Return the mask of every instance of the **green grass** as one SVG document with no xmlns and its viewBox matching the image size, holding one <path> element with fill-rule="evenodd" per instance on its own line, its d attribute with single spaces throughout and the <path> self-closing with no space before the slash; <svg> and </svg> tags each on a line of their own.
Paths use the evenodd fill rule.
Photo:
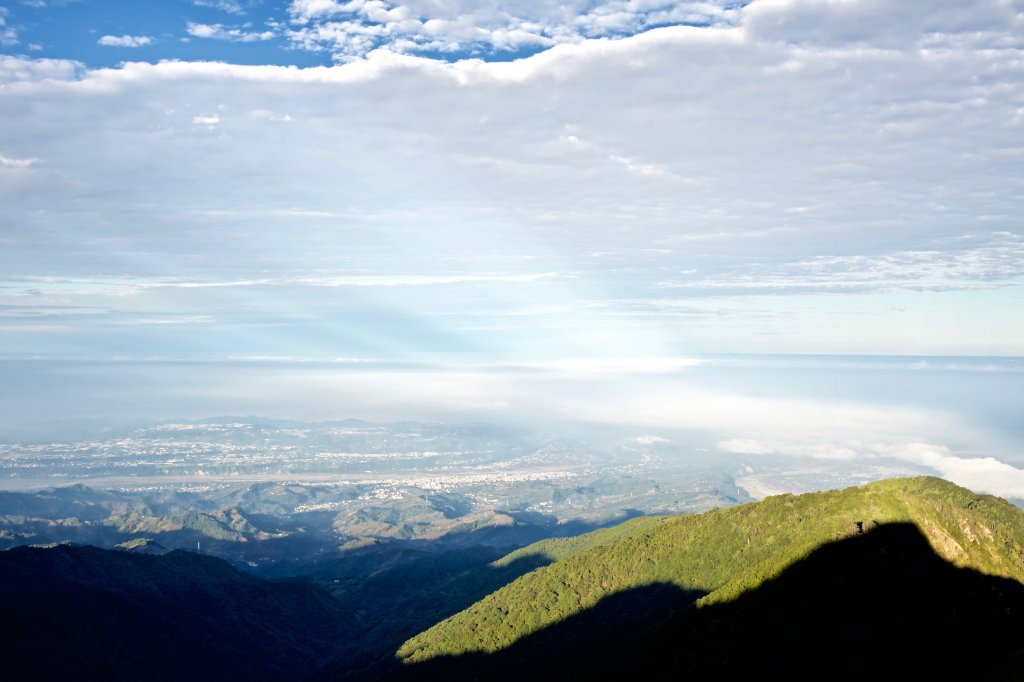
<svg viewBox="0 0 1024 682">
<path fill-rule="evenodd" d="M 907 521 L 917 524 L 937 553 L 955 565 L 1024 581 L 1024 512 L 1001 499 L 972 492 L 937 478 L 889 479 L 861 487 L 796 496 L 784 495 L 750 504 L 693 515 L 642 518 L 574 538 L 538 542 L 497 561 L 496 566 L 536 554 L 555 562 L 522 576 L 464 610 L 405 642 L 396 655 L 410 664 L 439 656 L 502 650 L 526 636 L 589 609 L 611 594 L 661 582 L 704 594 L 697 606 L 727 601 L 770 580 L 823 544 L 858 532 L 855 522 L 861 522 L 867 532 L 877 524 Z"/>
</svg>

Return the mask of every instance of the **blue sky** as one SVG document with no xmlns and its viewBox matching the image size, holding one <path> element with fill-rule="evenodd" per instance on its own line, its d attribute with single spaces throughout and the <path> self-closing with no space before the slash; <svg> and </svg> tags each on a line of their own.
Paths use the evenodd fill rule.
<svg viewBox="0 0 1024 682">
<path fill-rule="evenodd" d="M 198 5 L 188 1 L 138 2 L 106 0 L 98 2 L 91 1 L 7 3 L 6 25 L 16 32 L 16 42 L 8 40 L 1 49 L 8 54 L 28 54 L 36 57 L 78 60 L 90 66 L 115 66 L 123 61 L 172 59 L 193 60 L 221 60 L 239 63 L 280 63 L 311 64 L 330 63 L 330 57 L 301 51 L 286 51 L 287 41 L 279 39 L 265 39 L 243 42 L 241 33 L 233 40 L 199 39 L 189 33 L 190 26 L 228 24 L 241 30 L 247 24 L 257 29 L 243 31 L 248 34 L 261 35 L 276 12 L 286 17 L 281 4 L 260 3 L 250 6 L 239 3 L 221 3 L 231 11 L 216 8 L 216 4 Z"/>
<path fill-rule="evenodd" d="M 512 4 L 492 2 L 435 2 L 420 0 L 404 3 L 363 0 L 340 2 L 333 0 L 163 0 L 159 2 L 132 2 L 128 0 L 28 0 L 4 5 L 6 36 L 0 46 L 3 53 L 80 61 L 92 67 L 113 66 L 125 61 L 192 60 L 226 61 L 237 64 L 326 65 L 362 57 L 374 49 L 384 48 L 451 61 L 472 56 L 497 62 L 531 55 L 561 43 L 601 37 L 623 37 L 663 25 L 725 25 L 734 22 L 742 2 L 681 3 L 658 0 L 647 2 L 529 2 Z"/>
<path fill-rule="evenodd" d="M 366 402 L 394 405 L 393 415 L 474 412 L 498 421 L 539 404 L 566 418 L 612 419 L 618 394 L 638 421 L 671 424 L 675 414 L 718 406 L 710 421 L 740 409 L 736 438 L 768 437 L 775 410 L 762 384 L 706 395 L 687 383 L 688 361 L 714 353 L 928 356 L 1021 356 L 1024 342 L 1024 2 L 1010 1 L 757 0 L 747 3 L 618 0 L 603 2 L 465 2 L 461 0 L 234 2 L 0 2 L 0 357 L 12 362 L 183 363 L 292 363 L 289 395 L 312 395 L 338 417 L 355 416 Z M 947 433 L 922 428 L 933 406 L 918 392 L 919 410 L 877 437 L 953 447 Z M 225 406 L 254 389 L 233 369 L 217 385 Z M 823 396 L 815 392 L 788 404 L 795 414 L 819 420 Z M 860 405 L 882 419 L 889 411 L 836 394 L 836 410 L 848 416 Z M 191 376 L 171 394 L 189 414 L 198 390 Z M 68 394 L 91 390 L 84 373 L 67 371 Z M 837 421 L 834 438 L 851 438 L 860 417 Z M 566 377 L 582 375 L 609 388 L 595 393 Z M 28 387 L 14 383 L 2 389 L 10 402 Z"/>
</svg>

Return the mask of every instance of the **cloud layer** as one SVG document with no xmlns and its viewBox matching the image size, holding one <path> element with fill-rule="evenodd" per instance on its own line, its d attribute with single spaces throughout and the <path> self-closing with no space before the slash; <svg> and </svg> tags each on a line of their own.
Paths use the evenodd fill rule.
<svg viewBox="0 0 1024 682">
<path fill-rule="evenodd" d="M 272 26 L 250 21 L 252 4 L 198 3 L 213 18 L 187 26 L 193 37 L 231 48 L 288 40 L 291 46 L 337 55 L 341 65 L 311 68 L 176 61 L 91 69 L 75 61 L 0 56 L 0 355 L 11 357 L 229 360 L 233 358 L 370 358 L 392 369 L 375 377 L 277 377 L 268 392 L 338 413 L 367 402 L 402 409 L 539 413 L 645 427 L 715 430 L 721 443 L 788 443 L 787 430 L 813 433 L 811 457 L 870 456 L 845 444 L 853 437 L 889 448 L 928 442 L 936 471 L 958 464 L 941 458 L 989 454 L 993 432 L 1015 439 L 1012 385 L 972 368 L 974 409 L 940 381 L 880 406 L 879 395 L 892 390 L 892 374 L 844 395 L 792 389 L 791 374 L 690 385 L 688 360 L 700 352 L 986 355 L 1024 354 L 1024 71 L 1020 2 L 921 2 L 761 0 L 747 4 L 630 2 L 572 3 L 352 2 L 308 0 Z M 237 400 L 257 389 L 236 376 L 218 389 Z M 430 365 L 440 357 L 460 361 L 412 378 L 402 367 Z M 191 387 L 166 389 L 187 404 Z"/>
<path fill-rule="evenodd" d="M 300 297 L 310 324 L 329 324 L 354 309 L 385 309 L 482 348 L 549 347 L 556 356 L 617 354 L 640 343 L 645 353 L 674 354 L 681 350 L 1014 354 L 1023 350 L 1024 322 L 1019 314 L 1024 254 L 1022 230 L 1022 75 L 1013 5 L 987 2 L 885 13 L 872 2 L 814 3 L 759 0 L 708 26 L 671 26 L 616 40 L 581 40 L 515 62 L 439 61 L 379 50 L 342 67 L 303 69 L 196 62 L 130 63 L 116 69 L 86 70 L 74 62 L 2 58 L 3 196 L 14 231 L 7 244 L 5 291 L 15 305 L 44 278 L 110 276 L 205 282 L 255 281 L 281 299 Z M 81 287 L 50 303 L 99 306 L 129 317 L 163 307 L 200 312 L 250 336 L 228 300 L 147 294 L 98 299 L 108 294 Z M 312 281 L 394 278 L 450 282 L 444 296 L 333 299 L 300 293 Z M 292 5 L 296 21 L 336 21 L 341 5 L 323 2 Z M 236 41 L 260 34 L 197 23 L 195 32 Z M 551 18 L 561 9 L 539 3 L 531 11 Z M 374 327 L 365 336 L 399 336 L 391 327 Z M 468 8 L 452 4 L 443 9 L 454 17 Z M 544 272 L 564 273 L 558 279 L 530 279 Z"/>
</svg>

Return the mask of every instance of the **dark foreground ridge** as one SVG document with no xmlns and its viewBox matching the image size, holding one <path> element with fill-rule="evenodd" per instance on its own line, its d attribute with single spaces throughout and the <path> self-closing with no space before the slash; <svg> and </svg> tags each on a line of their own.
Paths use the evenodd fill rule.
<svg viewBox="0 0 1024 682">
<path fill-rule="evenodd" d="M 863 678 L 1024 679 L 1024 511 L 998 498 L 976 494 L 937 478 L 885 480 L 857 488 L 791 496 L 694 515 L 641 518 L 576 537 L 541 541 L 496 559 L 493 548 L 434 556 L 396 547 L 315 565 L 305 580 L 268 581 L 240 571 L 221 559 L 180 551 L 156 555 L 73 546 L 0 551 L 0 677 L 6 680 L 72 679 L 119 680 L 415 680 L 622 679 L 778 677 L 821 679 L 838 671 Z"/>
<path fill-rule="evenodd" d="M 182 551 L 155 556 L 77 546 L 60 546 L 53 548 L 17 548 L 0 553 L 0 677 L 10 680 L 268 680 L 305 678 L 334 653 L 344 632 L 352 628 L 351 619 L 341 605 L 327 593 L 305 582 L 268 582 L 243 573 L 222 560 Z"/>
<path fill-rule="evenodd" d="M 937 555 L 914 524 L 900 523 L 877 526 L 873 531 L 826 544 L 773 579 L 729 602 L 695 608 L 693 594 L 670 584 L 654 584 L 611 595 L 592 608 L 531 635 L 496 653 L 442 657 L 404 666 L 392 675 L 401 680 L 480 680 L 551 679 L 566 676 L 578 679 L 661 679 L 667 675 L 700 680 L 699 675 L 760 678 L 824 678 L 840 671 L 849 675 L 886 679 L 905 674 L 910 679 L 933 675 L 938 679 L 1024 679 L 1024 585 L 1011 580 L 955 567 Z"/>
</svg>

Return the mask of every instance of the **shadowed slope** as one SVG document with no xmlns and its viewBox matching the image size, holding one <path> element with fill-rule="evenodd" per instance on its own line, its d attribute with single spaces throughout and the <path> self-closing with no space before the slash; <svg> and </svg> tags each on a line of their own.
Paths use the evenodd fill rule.
<svg viewBox="0 0 1024 682">
<path fill-rule="evenodd" d="M 818 678 L 841 672 L 856 676 L 891 678 L 895 675 L 1008 679 L 1021 679 L 1024 638 L 1024 587 L 1019 582 L 955 567 L 936 554 L 920 531 L 913 524 L 891 524 L 820 547 L 773 579 L 731 601 L 694 608 L 692 595 L 672 585 L 652 584 L 606 597 L 590 609 L 535 633 L 496 653 L 443 657 L 405 666 L 395 676 L 401 679 L 492 680 L 593 676 L 597 678 L 641 679 L 695 675 Z M 661 614 L 649 613 L 652 603 L 661 603 Z"/>
<path fill-rule="evenodd" d="M 803 670 L 808 676 L 835 666 L 859 675 L 893 675 L 982 678 L 1005 676 L 1024 646 L 1024 586 L 1020 582 L 953 566 L 935 553 L 921 531 L 913 524 L 885 524 L 869 533 L 824 546 L 776 578 L 730 602 L 698 609 L 690 619 L 665 630 L 643 654 L 674 650 L 673 668 L 696 672 L 721 671 L 730 674 L 763 674 L 767 664 L 780 670 Z"/>
<path fill-rule="evenodd" d="M 403 564 L 388 566 L 384 561 L 375 575 L 355 583 L 358 594 L 348 593 L 337 595 L 340 601 L 360 623 L 360 631 L 340 647 L 336 657 L 309 679 L 318 681 L 356 679 L 377 679 L 395 668 L 393 652 L 408 637 L 465 608 L 520 576 L 548 563 L 544 557 L 536 555 L 522 556 L 497 564 L 488 562 L 475 565 L 445 565 L 452 558 L 458 560 L 463 552 L 451 552 L 438 555 L 429 555 Z M 492 551 L 488 548 L 477 548 L 472 554 L 486 556 Z M 323 573 L 330 576 L 331 566 L 326 566 Z M 373 560 L 377 555 L 369 554 L 365 560 Z"/>
<path fill-rule="evenodd" d="M 91 547 L 59 546 L 51 549 L 17 548 L 0 553 L 0 651 L 5 679 L 243 680 L 300 679 L 311 672 L 335 651 L 355 625 L 337 602 L 325 592 L 302 582 L 272 583 L 241 573 L 222 560 L 179 551 L 157 556 L 103 550 Z"/>
</svg>

